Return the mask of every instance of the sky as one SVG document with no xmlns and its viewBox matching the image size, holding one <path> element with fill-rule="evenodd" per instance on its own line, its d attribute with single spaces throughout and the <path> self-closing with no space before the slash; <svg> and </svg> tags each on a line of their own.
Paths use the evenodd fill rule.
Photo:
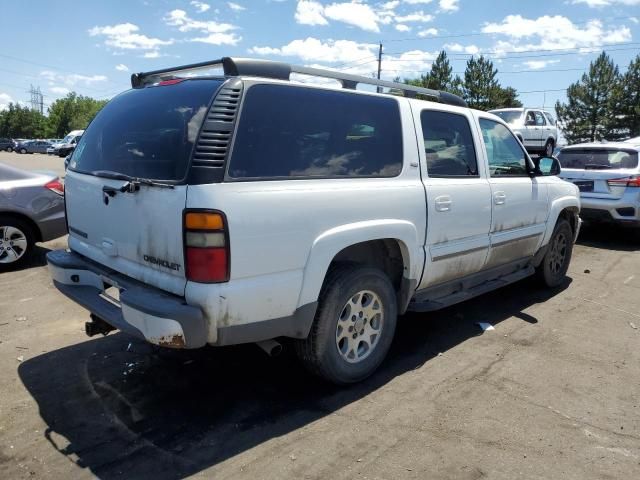
<svg viewBox="0 0 640 480">
<path fill-rule="evenodd" d="M 501 85 L 516 87 L 525 106 L 548 108 L 565 99 L 565 87 L 578 80 L 589 64 L 604 48 L 624 72 L 631 60 L 640 54 L 640 0 L 345 0 L 102 0 L 0 0 L 3 14 L 0 35 L 0 110 L 10 102 L 28 103 L 30 86 L 41 87 L 45 107 L 71 91 L 105 100 L 129 88 L 131 73 L 231 56 L 271 59 L 371 76 L 376 72 L 379 43 L 383 44 L 382 77 L 386 79 L 415 77 L 427 71 L 440 50 L 446 50 L 455 73 L 463 74 L 466 61 L 473 55 L 485 54 L 493 59 Z"/>
</svg>

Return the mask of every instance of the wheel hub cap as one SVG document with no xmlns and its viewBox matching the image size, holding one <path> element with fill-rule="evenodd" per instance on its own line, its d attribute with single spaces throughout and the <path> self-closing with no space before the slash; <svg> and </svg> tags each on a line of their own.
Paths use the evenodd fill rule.
<svg viewBox="0 0 640 480">
<path fill-rule="evenodd" d="M 549 262 L 550 269 L 553 274 L 559 273 L 563 267 L 566 255 L 567 240 L 564 234 L 559 234 L 553 239 L 551 247 L 551 252 Z"/>
<path fill-rule="evenodd" d="M 0 263 L 5 264 L 12 263 L 20 259 L 25 253 L 27 249 L 27 241 L 26 237 L 22 231 L 15 227 L 9 226 L 0 226 Z"/>
<path fill-rule="evenodd" d="M 336 329 L 336 345 L 341 356 L 349 363 L 357 363 L 368 357 L 378 344 L 384 321 L 383 306 L 379 296 L 371 291 L 363 290 L 351 297 L 344 306 L 339 316 Z"/>
</svg>

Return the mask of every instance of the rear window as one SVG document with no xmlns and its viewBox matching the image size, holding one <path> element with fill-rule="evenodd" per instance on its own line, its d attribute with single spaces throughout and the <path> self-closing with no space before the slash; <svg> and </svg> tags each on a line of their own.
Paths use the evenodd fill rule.
<svg viewBox="0 0 640 480">
<path fill-rule="evenodd" d="M 301 178 L 330 177 L 397 176 L 402 168 L 402 134 L 398 104 L 395 99 L 361 95 L 343 92 L 279 85 L 256 85 L 248 89 L 234 142 L 233 152 L 228 172 L 229 177 L 238 179 L 255 178 Z"/>
<path fill-rule="evenodd" d="M 558 159 L 563 168 L 580 169 L 632 169 L 638 167 L 638 152 L 631 150 L 607 149 L 567 149 L 561 151 L 558 155 Z"/>
<path fill-rule="evenodd" d="M 165 86 L 156 86 L 130 90 L 119 95 L 109 102 L 98 114 L 84 133 L 71 159 L 70 168 L 81 173 L 91 173 L 98 170 L 106 170 L 136 177 L 173 181 L 182 180 L 186 175 L 191 153 L 211 99 L 222 81 L 207 79 L 198 79 Z"/>
<path fill-rule="evenodd" d="M 515 123 L 519 121 L 522 115 L 522 111 L 493 111 L 489 113 L 494 114 L 502 119 L 505 123 L 510 124 Z"/>
</svg>

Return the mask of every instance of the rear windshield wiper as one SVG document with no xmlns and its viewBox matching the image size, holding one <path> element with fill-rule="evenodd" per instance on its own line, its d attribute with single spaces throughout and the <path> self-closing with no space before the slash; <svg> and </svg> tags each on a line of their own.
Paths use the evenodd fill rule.
<svg viewBox="0 0 640 480">
<path fill-rule="evenodd" d="M 168 188 L 173 189 L 175 185 L 155 181 L 155 180 L 137 177 L 134 177 L 124 174 L 107 170 L 99 170 L 91 172 L 95 176 L 118 180 L 123 180 L 127 182 L 120 189 L 121 192 L 127 192 L 132 193 L 139 190 L 140 185 L 152 186 L 162 188 Z"/>
<path fill-rule="evenodd" d="M 609 169 L 613 168 L 609 165 L 601 164 L 585 164 L 584 168 L 587 169 Z"/>
</svg>

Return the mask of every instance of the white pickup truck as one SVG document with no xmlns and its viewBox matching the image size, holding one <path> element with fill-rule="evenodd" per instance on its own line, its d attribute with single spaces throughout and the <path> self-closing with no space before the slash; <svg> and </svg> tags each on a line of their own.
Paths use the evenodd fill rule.
<svg viewBox="0 0 640 480">
<path fill-rule="evenodd" d="M 339 384 L 359 381 L 372 373 L 384 359 L 393 338 L 397 316 L 407 311 L 430 312 L 536 274 L 550 288 L 563 282 L 580 225 L 578 187 L 558 178 L 559 164 L 554 158 L 543 158 L 535 165 L 504 122 L 494 115 L 469 109 L 459 97 L 432 90 L 283 63 L 225 58 L 221 60 L 132 75 L 132 88 L 111 100 L 88 127 L 71 158 L 66 178 L 66 202 L 70 250 L 49 252 L 48 261 L 55 287 L 91 312 L 88 335 L 119 329 L 158 345 L 181 349 L 255 342 L 267 349 L 283 337 L 293 338 L 299 356 L 312 372 Z M 289 80 L 292 73 L 337 79 L 343 90 Z M 225 69 L 220 76 L 179 76 L 181 72 L 215 66 Z M 403 92 L 403 97 L 354 89 L 360 83 Z M 439 103 L 416 99 L 416 94 L 431 97 Z"/>
</svg>

